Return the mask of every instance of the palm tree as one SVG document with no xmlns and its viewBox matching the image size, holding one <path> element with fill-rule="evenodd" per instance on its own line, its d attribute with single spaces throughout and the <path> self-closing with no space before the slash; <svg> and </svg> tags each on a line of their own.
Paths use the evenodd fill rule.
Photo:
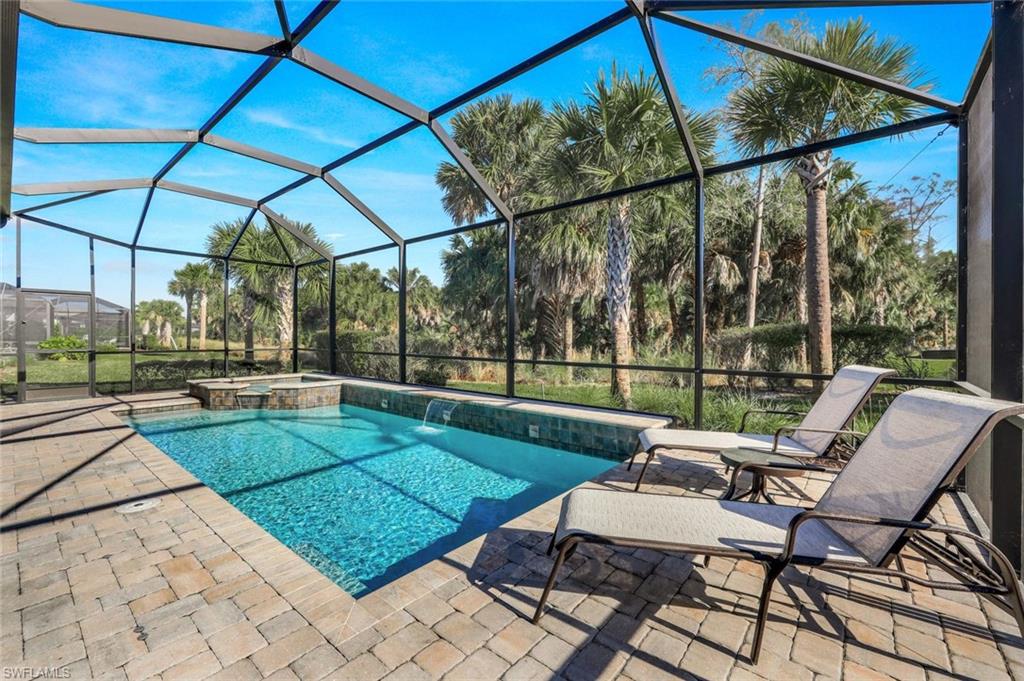
<svg viewBox="0 0 1024 681">
<path fill-rule="evenodd" d="M 199 350 L 206 350 L 208 292 L 214 288 L 218 281 L 208 265 L 203 263 L 188 263 L 182 268 L 174 271 L 174 279 L 168 283 L 168 293 L 182 298 L 185 303 L 186 348 L 191 350 L 191 336 L 194 304 L 198 297 L 199 319 Z"/>
<path fill-rule="evenodd" d="M 532 167 L 539 155 L 544 114 L 543 107 L 538 100 L 528 98 L 515 103 L 508 94 L 479 101 L 468 106 L 451 118 L 452 138 L 465 152 L 490 185 L 513 211 L 522 209 L 528 200 L 533 180 Z M 434 177 L 444 193 L 442 204 L 446 212 L 459 223 L 466 223 L 488 214 L 492 208 L 473 182 L 459 166 L 450 162 L 442 162 Z"/>
<path fill-rule="evenodd" d="M 572 199 L 582 191 L 593 193 L 628 187 L 643 181 L 676 172 L 685 166 L 680 138 L 656 78 L 640 71 L 634 76 L 626 72 L 619 73 L 613 64 L 611 77 L 601 73 L 594 85 L 588 88 L 583 103 L 556 104 L 549 116 L 540 181 L 548 192 Z M 605 299 L 612 339 L 612 361 L 616 364 L 629 364 L 631 357 L 630 303 L 634 197 L 624 196 L 611 201 L 608 207 L 605 267 Z M 709 153 L 713 145 L 715 126 L 710 117 L 689 114 L 688 122 L 701 155 Z M 628 408 L 631 402 L 630 373 L 625 368 L 613 371 L 612 390 Z"/>
<path fill-rule="evenodd" d="M 748 153 L 799 146 L 908 119 L 921 108 L 910 100 L 785 60 L 767 57 L 751 80 L 731 94 L 726 120 L 740 147 Z M 832 372 L 831 305 L 827 196 L 834 160 L 831 149 L 798 158 L 792 168 L 801 180 L 806 196 L 806 292 L 808 303 L 811 371 L 818 373 Z M 914 66 L 914 49 L 891 38 L 881 38 L 859 17 L 840 24 L 828 24 L 822 37 L 801 30 L 782 37 L 782 42 L 800 52 L 923 90 L 922 72 Z"/>
<path fill-rule="evenodd" d="M 177 349 L 173 331 L 175 326 L 181 323 L 182 313 L 181 305 L 175 301 L 162 299 L 155 299 L 147 301 L 139 301 L 136 306 L 136 318 L 141 320 L 140 332 L 144 339 L 151 334 L 156 335 L 160 346 L 167 348 Z"/>
<path fill-rule="evenodd" d="M 242 291 L 240 316 L 245 332 L 246 358 L 251 360 L 255 339 L 256 323 L 261 320 L 273 320 L 282 361 L 293 343 L 292 274 L 289 262 L 301 263 L 317 257 L 313 251 L 267 220 L 264 225 L 250 224 L 243 237 L 238 243 L 233 253 L 239 260 L 231 262 L 231 276 L 233 283 Z M 238 233 L 243 221 L 237 220 L 233 222 L 215 224 L 207 238 L 207 251 L 211 253 L 225 253 Z M 292 223 L 323 250 L 329 250 L 329 244 L 319 238 L 313 225 L 308 223 Z M 326 277 L 313 278 L 314 289 L 324 301 L 327 296 Z M 282 263 L 280 265 L 261 263 Z"/>
</svg>

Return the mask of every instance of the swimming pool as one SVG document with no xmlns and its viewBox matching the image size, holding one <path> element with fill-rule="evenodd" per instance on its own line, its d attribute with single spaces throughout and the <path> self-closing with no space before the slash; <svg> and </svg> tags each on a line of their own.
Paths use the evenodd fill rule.
<svg viewBox="0 0 1024 681">
<path fill-rule="evenodd" d="M 130 418 L 133 427 L 196 477 L 353 595 L 361 596 L 425 564 L 555 496 L 613 467 L 617 462 L 454 428 L 423 425 L 417 420 L 344 404 L 296 411 L 256 410 L 191 412 Z"/>
</svg>

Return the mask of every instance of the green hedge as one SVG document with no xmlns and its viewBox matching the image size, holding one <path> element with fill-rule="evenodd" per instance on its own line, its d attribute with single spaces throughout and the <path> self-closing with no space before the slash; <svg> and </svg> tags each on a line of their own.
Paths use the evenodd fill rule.
<svg viewBox="0 0 1024 681">
<path fill-rule="evenodd" d="M 396 352 L 397 339 L 391 335 L 383 335 L 375 331 L 361 331 L 351 330 L 337 332 L 335 340 L 337 359 L 337 369 L 339 373 L 357 376 L 387 380 L 398 380 L 398 360 L 397 356 L 362 354 L 356 353 L 375 352 Z M 315 348 L 327 348 L 329 343 L 328 332 L 318 332 L 314 338 Z"/>
<path fill-rule="evenodd" d="M 807 325 L 795 323 L 781 324 L 764 324 L 750 329 L 746 327 L 733 327 L 722 330 L 711 339 L 711 349 L 717 356 L 719 366 L 730 368 L 741 368 L 748 344 L 752 349 L 753 365 L 760 369 L 771 371 L 783 371 L 796 369 L 800 346 L 808 337 Z M 885 364 L 889 357 L 907 353 L 913 334 L 893 326 L 840 324 L 832 327 L 833 361 L 836 367 L 852 364 Z"/>
<path fill-rule="evenodd" d="M 149 360 L 135 363 L 137 388 L 142 390 L 183 388 L 189 380 L 224 377 L 224 364 L 222 358 L 207 358 L 205 359 L 170 360 Z M 282 362 L 276 359 L 268 360 L 233 360 L 228 361 L 228 375 L 233 376 L 254 376 L 281 373 L 284 368 Z"/>
</svg>

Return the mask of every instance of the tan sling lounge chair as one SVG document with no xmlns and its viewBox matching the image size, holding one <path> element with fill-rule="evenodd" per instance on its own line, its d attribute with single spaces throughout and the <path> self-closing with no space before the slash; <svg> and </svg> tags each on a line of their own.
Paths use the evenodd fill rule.
<svg viewBox="0 0 1024 681">
<path fill-rule="evenodd" d="M 774 410 L 751 410 L 743 415 L 739 433 L 654 428 L 641 431 L 638 447 L 626 470 L 631 469 L 638 454 L 645 453 L 646 458 L 634 488 L 638 490 L 657 448 L 709 451 L 720 451 L 733 448 L 761 449 L 792 457 L 814 458 L 826 454 L 841 434 L 863 435 L 845 430 L 866 403 L 872 392 L 881 380 L 896 373 L 890 369 L 852 365 L 840 368 L 798 426 L 782 426 L 774 435 L 743 433 L 748 415 L 755 413 L 768 413 L 801 416 L 797 412 Z"/>
<path fill-rule="evenodd" d="M 786 566 L 820 566 L 831 570 L 899 577 L 904 587 L 908 580 L 931 588 L 973 592 L 987 596 L 1014 616 L 1024 634 L 1024 605 L 1019 582 L 1008 559 L 987 540 L 963 529 L 931 524 L 926 518 L 997 422 L 1011 415 L 1024 413 L 1024 405 L 927 389 L 916 389 L 898 396 L 813 509 L 598 489 L 578 489 L 565 497 L 550 549 L 559 551 L 533 621 L 539 620 L 559 569 L 579 543 L 588 542 L 627 547 L 641 547 L 699 555 L 714 555 L 761 562 L 767 574 L 762 588 L 750 659 L 757 662 L 773 584 Z M 951 575 L 950 581 L 932 581 L 903 571 L 899 553 L 909 543 L 916 552 Z"/>
</svg>

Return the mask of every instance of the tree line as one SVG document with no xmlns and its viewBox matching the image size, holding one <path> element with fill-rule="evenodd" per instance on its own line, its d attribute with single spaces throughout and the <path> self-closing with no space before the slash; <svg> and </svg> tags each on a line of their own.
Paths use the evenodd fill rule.
<svg viewBox="0 0 1024 681">
<path fill-rule="evenodd" d="M 956 184 L 933 173 L 901 185 L 871 186 L 836 152 L 827 150 L 752 171 L 708 178 L 705 182 L 704 327 L 711 360 L 742 368 L 763 361 L 770 339 L 787 338 L 789 368 L 829 374 L 834 367 L 835 340 L 851 338 L 850 326 L 898 329 L 900 342 L 922 347 L 948 346 L 955 309 L 956 265 L 953 253 L 937 250 L 931 231 Z M 694 190 L 688 183 L 529 218 L 517 224 L 516 351 L 520 356 L 593 359 L 626 366 L 637 361 L 691 365 L 695 309 Z M 494 95 L 466 106 L 450 120 L 453 137 L 512 211 L 519 212 L 684 172 L 689 168 L 680 135 L 656 77 L 642 70 L 624 71 L 612 65 L 575 100 L 544 105 L 536 99 Z M 728 64 L 708 74 L 731 88 L 720 111 L 683 113 L 694 146 L 704 166 L 714 164 L 719 149 L 728 145 L 749 157 L 911 119 L 921 111 L 915 102 L 760 53 L 735 49 Z M 407 272 L 409 351 L 501 357 L 505 350 L 505 236 L 499 226 L 451 236 L 440 256 L 443 281 L 435 283 L 416 268 Z M 292 339 L 291 269 L 238 262 L 231 265 L 230 315 L 247 349 L 266 342 L 315 346 L 326 336 L 327 269 L 319 266 L 302 268 L 299 327 L 306 338 Z M 766 25 L 761 37 L 792 49 L 920 89 L 930 88 L 910 46 L 880 36 L 861 19 L 828 25 L 819 34 L 803 23 Z M 396 351 L 398 270 L 337 264 L 338 333 L 365 333 L 380 340 L 370 349 Z M 222 279 L 219 262 L 176 270 L 169 292 L 184 298 L 187 329 L 198 313 L 200 350 L 205 340 L 205 319 L 223 306 L 219 295 L 208 295 Z M 444 162 L 435 171 L 444 209 L 458 225 L 493 215 L 491 206 L 457 164 Z M 305 248 L 268 224 L 251 224 L 233 254 L 247 260 L 303 261 Z M 208 252 L 227 252 L 241 224 L 216 224 L 207 242 Z M 611 391 L 628 407 L 632 390 L 629 370 L 614 370 Z M 300 227 L 318 240 L 314 226 Z"/>
</svg>

